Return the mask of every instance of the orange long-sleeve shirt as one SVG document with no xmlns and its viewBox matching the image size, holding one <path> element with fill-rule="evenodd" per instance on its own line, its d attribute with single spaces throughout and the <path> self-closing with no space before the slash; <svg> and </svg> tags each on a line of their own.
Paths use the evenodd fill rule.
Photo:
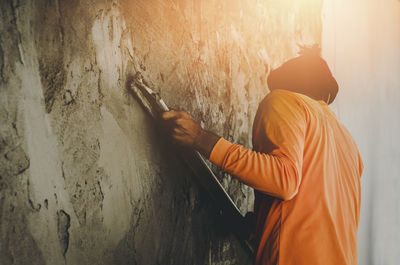
<svg viewBox="0 0 400 265">
<path fill-rule="evenodd" d="M 356 144 L 350 134 L 338 120 L 325 102 L 314 100 L 304 95 L 280 89 L 271 92 L 260 103 L 253 126 L 253 150 L 247 149 L 240 145 L 233 144 L 222 138 L 218 140 L 210 155 L 210 161 L 217 165 L 249 186 L 255 189 L 256 236 L 259 245 L 255 261 L 256 265 L 357 265 L 357 232 L 359 219 L 361 192 L 360 182 L 363 166 Z"/>
</svg>

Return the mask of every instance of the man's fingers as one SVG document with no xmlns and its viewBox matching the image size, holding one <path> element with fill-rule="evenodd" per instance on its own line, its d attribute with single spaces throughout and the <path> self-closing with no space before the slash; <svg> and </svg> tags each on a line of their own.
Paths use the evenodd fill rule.
<svg viewBox="0 0 400 265">
<path fill-rule="evenodd" d="M 174 143 L 188 146 L 192 146 L 198 131 L 201 127 L 196 123 L 190 114 L 184 111 L 176 110 L 172 110 L 162 113 L 160 116 L 160 125 L 163 126 L 163 130 L 170 136 Z"/>
<path fill-rule="evenodd" d="M 184 119 L 188 119 L 192 117 L 185 111 L 176 110 L 172 110 L 170 111 L 164 112 L 161 114 L 161 118 L 165 120 L 174 119 L 182 118 Z"/>
<path fill-rule="evenodd" d="M 167 120 L 161 119 L 158 124 L 159 128 L 170 134 L 181 134 L 184 132 L 184 128 L 181 126 L 181 122 L 179 122 L 178 124 L 177 119 L 172 119 L 168 119 Z"/>
<path fill-rule="evenodd" d="M 183 134 L 182 130 L 179 128 L 175 127 L 175 129 L 174 127 L 172 131 L 173 133 L 173 137 L 175 135 L 179 135 Z"/>
<path fill-rule="evenodd" d="M 175 117 L 177 116 L 175 115 L 177 115 L 175 110 L 171 110 L 171 111 L 164 112 L 161 114 L 161 118 L 165 120 L 171 119 Z"/>
<path fill-rule="evenodd" d="M 180 113 L 182 118 L 189 119 L 191 118 L 190 114 L 185 111 L 181 111 L 181 113 Z"/>
<path fill-rule="evenodd" d="M 187 138 L 183 135 L 174 135 L 173 134 L 172 139 L 176 144 L 183 145 L 187 144 Z"/>
<path fill-rule="evenodd" d="M 187 120 L 181 118 L 177 118 L 175 121 L 175 124 L 178 126 L 183 127 L 183 126 Z"/>
</svg>

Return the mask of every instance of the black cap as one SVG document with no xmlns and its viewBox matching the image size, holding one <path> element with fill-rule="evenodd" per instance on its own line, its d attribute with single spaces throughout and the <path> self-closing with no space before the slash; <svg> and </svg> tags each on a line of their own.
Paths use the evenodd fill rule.
<svg viewBox="0 0 400 265">
<path fill-rule="evenodd" d="M 277 89 L 282 89 L 306 95 L 316 100 L 323 100 L 329 104 L 333 102 L 338 92 L 338 85 L 329 68 L 325 60 L 320 57 L 320 50 L 317 45 L 310 47 L 300 46 L 301 50 L 299 56 L 289 60 L 277 68 L 271 71 L 267 80 L 268 86 L 271 91 Z"/>
</svg>

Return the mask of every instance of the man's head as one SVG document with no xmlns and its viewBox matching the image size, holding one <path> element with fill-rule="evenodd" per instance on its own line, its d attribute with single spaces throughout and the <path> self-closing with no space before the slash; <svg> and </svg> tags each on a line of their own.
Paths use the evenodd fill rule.
<svg viewBox="0 0 400 265">
<path fill-rule="evenodd" d="M 268 86 L 270 90 L 281 89 L 287 90 L 306 95 L 316 100 L 323 100 L 329 104 L 333 102 L 338 92 L 338 85 L 327 64 L 320 56 L 320 50 L 317 45 L 310 47 L 300 46 L 301 50 L 298 57 L 289 60 L 271 72 L 267 80 Z"/>
</svg>

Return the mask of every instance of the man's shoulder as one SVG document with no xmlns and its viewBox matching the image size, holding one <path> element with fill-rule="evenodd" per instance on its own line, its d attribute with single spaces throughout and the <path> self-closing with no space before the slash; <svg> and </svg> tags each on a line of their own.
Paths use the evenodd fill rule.
<svg viewBox="0 0 400 265">
<path fill-rule="evenodd" d="M 260 106 L 265 107 L 275 107 L 273 106 L 287 107 L 289 108 L 304 105 L 306 100 L 304 95 L 290 91 L 281 89 L 275 89 L 277 90 L 273 90 L 264 97 L 264 99 L 260 102 Z"/>
<path fill-rule="evenodd" d="M 276 89 L 274 90 L 273 90 L 266 95 L 264 99 L 268 101 L 291 100 L 303 100 L 308 97 L 305 95 L 291 91 L 282 89 Z"/>
<path fill-rule="evenodd" d="M 277 89 L 268 93 L 260 103 L 255 117 L 255 122 L 262 120 L 269 120 L 270 123 L 277 122 L 277 124 L 281 123 L 285 121 L 295 124 L 305 122 L 307 122 L 308 113 L 308 109 L 307 105 L 304 101 L 301 94 L 296 93 L 289 91 Z"/>
</svg>

